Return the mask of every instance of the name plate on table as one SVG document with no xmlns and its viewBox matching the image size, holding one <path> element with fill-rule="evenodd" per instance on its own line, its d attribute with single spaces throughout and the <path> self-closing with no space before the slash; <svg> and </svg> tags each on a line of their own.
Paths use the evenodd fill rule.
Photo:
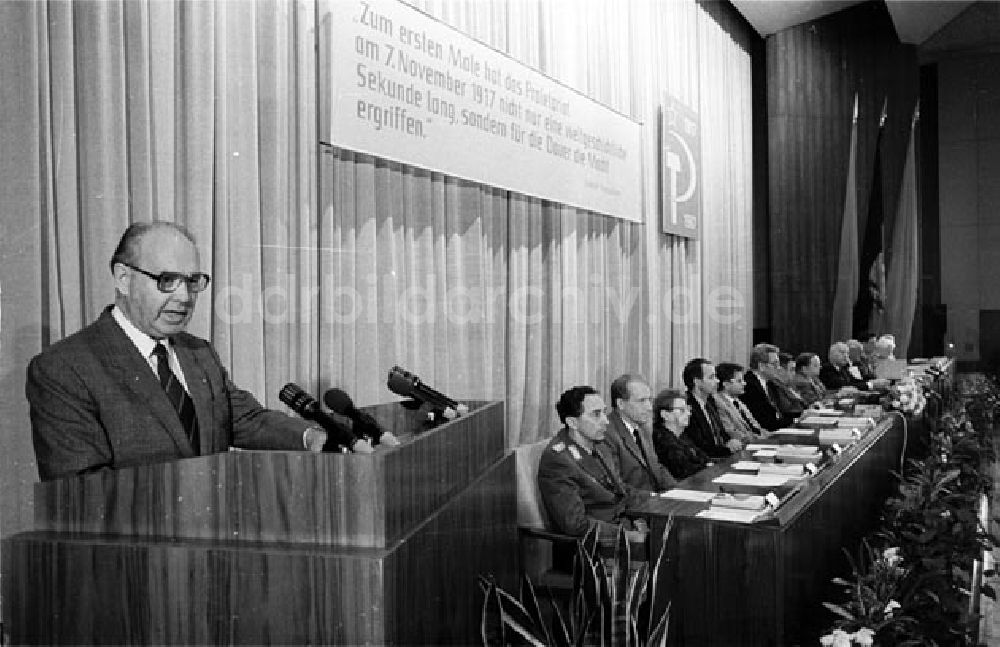
<svg viewBox="0 0 1000 647">
<path fill-rule="evenodd" d="M 776 464 L 776 463 L 761 465 L 758 473 L 762 475 L 767 474 L 785 476 L 791 478 L 801 478 L 805 476 L 804 463 L 792 462 L 794 463 L 786 463 Z"/>
<path fill-rule="evenodd" d="M 767 503 L 764 496 L 760 495 L 738 494 L 721 493 L 714 495 L 710 501 L 710 505 L 714 507 L 722 507 L 743 509 L 750 510 L 762 510 L 766 507 Z"/>
<path fill-rule="evenodd" d="M 746 445 L 745 450 L 747 451 L 754 452 L 762 450 L 773 450 L 777 448 L 777 444 L 773 443 L 751 443 Z"/>
<path fill-rule="evenodd" d="M 845 415 L 845 412 L 837 409 L 825 408 L 821 408 L 817 409 L 812 409 L 808 412 L 816 416 L 827 417 L 839 417 Z"/>
<path fill-rule="evenodd" d="M 797 424 L 801 427 L 809 429 L 817 429 L 828 428 L 837 426 L 839 418 L 820 416 L 810 416 L 799 420 Z"/>
<path fill-rule="evenodd" d="M 782 446 L 777 449 L 776 459 L 788 463 L 796 463 L 803 465 L 810 462 L 817 463 L 822 459 L 822 452 L 814 446 L 808 446 L 804 447 L 796 446 Z"/>
<path fill-rule="evenodd" d="M 775 448 L 769 449 L 761 449 L 754 452 L 753 456 L 757 461 L 762 462 L 774 462 L 777 452 Z"/>
<path fill-rule="evenodd" d="M 693 502 L 702 503 L 706 503 L 716 496 L 716 493 L 697 490 L 691 490 L 675 488 L 658 494 L 660 498 Z"/>
<path fill-rule="evenodd" d="M 885 411 L 881 405 L 873 405 L 866 404 L 862 405 L 857 405 L 855 408 L 854 415 L 862 417 L 868 417 L 876 420 L 880 419 L 884 416 Z"/>
<path fill-rule="evenodd" d="M 773 434 L 778 435 L 793 435 L 797 436 L 810 435 L 815 435 L 815 429 L 805 428 L 782 428 L 774 431 Z"/>
<path fill-rule="evenodd" d="M 820 430 L 819 435 L 819 443 L 822 445 L 829 445 L 838 444 L 847 445 L 855 441 L 861 434 L 857 429 L 838 428 L 834 429 L 828 429 Z"/>
<path fill-rule="evenodd" d="M 753 475 L 728 473 L 715 478 L 712 482 L 718 485 L 741 486 L 745 486 L 763 488 L 773 488 L 782 486 L 788 481 L 788 477 L 779 475 Z"/>
<path fill-rule="evenodd" d="M 700 512 L 695 515 L 697 517 L 721 521 L 728 521 L 738 523 L 750 524 L 769 514 L 769 509 L 757 510 L 751 510 L 714 506 Z"/>
<path fill-rule="evenodd" d="M 857 428 L 862 430 L 866 430 L 875 427 L 875 422 L 872 418 L 866 417 L 844 417 L 836 420 L 837 426 L 841 428 Z"/>
</svg>

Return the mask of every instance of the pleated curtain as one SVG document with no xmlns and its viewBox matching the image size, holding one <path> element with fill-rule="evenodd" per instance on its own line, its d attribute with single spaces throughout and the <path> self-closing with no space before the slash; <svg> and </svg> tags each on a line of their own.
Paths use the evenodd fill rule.
<svg viewBox="0 0 1000 647">
<path fill-rule="evenodd" d="M 212 341 L 236 382 L 276 408 L 279 387 L 292 380 L 314 393 L 338 385 L 362 405 L 391 400 L 384 381 L 389 367 L 399 364 L 455 398 L 506 400 L 508 445 L 515 446 L 549 436 L 558 425 L 552 403 L 573 384 L 592 384 L 602 390 L 622 371 L 643 373 L 655 388 L 680 385 L 680 369 L 691 356 L 746 362 L 751 336 L 751 71 L 747 29 L 722 5 L 650 0 L 568 2 L 477 0 L 414 3 L 419 9 L 642 123 L 644 223 L 634 223 L 363 154 L 318 141 L 329 43 L 336 35 L 323 30 L 329 0 L 185 1 L 146 0 L 1 3 L 6 67 L 2 92 L 8 180 L 4 193 L 4 275 L 0 277 L 5 437 L 15 436 L 5 483 L 26 495 L 4 513 L 8 530 L 28 522 L 33 469 L 22 369 L 33 354 L 91 322 L 114 296 L 107 262 L 122 230 L 131 222 L 165 218 L 188 226 L 199 241 L 202 266 L 214 279 L 201 298 L 190 331 Z M 658 113 L 668 93 L 700 113 L 704 236 L 692 241 L 659 232 Z"/>
</svg>

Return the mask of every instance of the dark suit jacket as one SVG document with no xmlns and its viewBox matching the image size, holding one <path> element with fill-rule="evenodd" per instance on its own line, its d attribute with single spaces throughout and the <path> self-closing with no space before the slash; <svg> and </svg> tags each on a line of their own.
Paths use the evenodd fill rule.
<svg viewBox="0 0 1000 647">
<path fill-rule="evenodd" d="M 676 481 L 662 464 L 658 460 L 649 430 L 642 428 L 638 429 L 642 447 L 637 446 L 633 435 L 628 429 L 619 412 L 614 410 L 609 416 L 609 424 L 606 434 L 606 445 L 613 457 L 624 482 L 636 489 L 648 491 L 663 491 L 675 485 Z"/>
<path fill-rule="evenodd" d="M 93 324 L 51 346 L 29 363 L 25 390 L 29 403 L 34 445 L 40 478 L 46 480 L 106 468 L 120 468 L 195 456 L 176 413 L 151 368 L 112 316 L 109 306 Z M 231 445 L 256 449 L 302 449 L 302 433 L 309 423 L 262 407 L 251 394 L 234 386 L 209 342 L 182 332 L 172 339 L 196 411 L 200 435 L 200 455 L 224 451 Z"/>
<path fill-rule="evenodd" d="M 682 436 L 678 437 L 672 431 L 661 425 L 655 425 L 653 432 L 653 441 L 658 458 L 677 479 L 684 479 L 696 473 L 708 465 L 711 459 L 706 453 Z"/>
<path fill-rule="evenodd" d="M 593 526 L 597 525 L 601 541 L 615 541 L 620 525 L 632 530 L 631 522 L 624 516 L 628 506 L 638 495 L 616 474 L 614 459 L 602 443 L 595 444 L 595 451 L 600 452 L 611 471 L 610 475 L 597 459 L 571 439 L 568 429 L 564 427 L 549 442 L 540 460 L 537 479 L 542 499 L 551 520 L 557 530 L 569 535 L 582 536 Z"/>
<path fill-rule="evenodd" d="M 801 395 L 791 386 L 775 380 L 769 380 L 767 384 L 768 390 L 772 400 L 776 403 L 778 408 L 786 422 L 790 423 L 799 417 L 803 412 L 807 405 Z"/>
<path fill-rule="evenodd" d="M 746 388 L 740 398 L 761 426 L 770 431 L 784 427 L 788 421 L 782 414 L 771 402 L 765 390 L 768 386 L 762 383 L 756 374 L 748 370 L 745 375 Z"/>
<path fill-rule="evenodd" d="M 825 386 L 816 378 L 811 378 L 797 372 L 792 379 L 792 385 L 800 395 L 807 405 L 811 405 L 825 397 Z"/>
<path fill-rule="evenodd" d="M 863 380 L 872 380 L 876 379 L 875 362 L 866 355 L 861 357 L 859 361 L 852 363 L 858 367 Z"/>
<path fill-rule="evenodd" d="M 688 425 L 682 435 L 691 443 L 699 448 L 712 458 L 722 458 L 730 456 L 732 452 L 723 442 L 718 442 L 713 432 L 706 412 L 689 391 L 687 395 L 687 401 L 691 409 L 691 415 Z M 720 433 L 725 437 L 725 430 L 720 428 Z"/>
<path fill-rule="evenodd" d="M 868 385 L 864 380 L 860 380 L 851 375 L 849 369 L 850 365 L 846 365 L 841 367 L 836 367 L 831 364 L 827 363 L 821 367 L 820 375 L 820 379 L 828 390 L 836 390 L 848 386 L 852 386 L 860 390 L 868 390 Z"/>
</svg>

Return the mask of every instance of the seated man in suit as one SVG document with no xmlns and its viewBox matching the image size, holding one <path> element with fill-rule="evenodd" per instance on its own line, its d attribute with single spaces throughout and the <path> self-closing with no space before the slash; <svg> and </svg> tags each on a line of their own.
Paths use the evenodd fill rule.
<svg viewBox="0 0 1000 647">
<path fill-rule="evenodd" d="M 712 458 L 727 458 L 731 453 L 742 449 L 743 444 L 740 440 L 729 438 L 726 433 L 713 396 L 719 389 L 714 365 L 709 360 L 702 358 L 695 358 L 687 363 L 682 372 L 682 377 L 687 390 L 687 401 L 691 409 L 691 417 L 684 434 L 686 438 Z"/>
<path fill-rule="evenodd" d="M 822 366 L 819 377 L 828 390 L 838 390 L 848 387 L 860 390 L 866 390 L 870 389 L 870 383 L 864 380 L 858 367 L 851 365 L 848 346 L 845 342 L 835 342 L 829 348 L 829 363 Z"/>
<path fill-rule="evenodd" d="M 677 479 L 684 479 L 712 464 L 709 456 L 686 438 L 683 434 L 690 420 L 691 410 L 683 393 L 676 389 L 665 389 L 658 394 L 653 402 L 654 421 L 653 426 L 653 441 L 658 459 Z"/>
<path fill-rule="evenodd" d="M 770 344 L 762 343 L 754 346 L 751 352 L 749 368 L 744 377 L 746 384 L 745 392 L 740 398 L 763 428 L 772 431 L 788 426 L 791 422 L 781 411 L 771 394 L 768 384 L 773 371 L 777 370 L 780 365 L 779 351 L 777 347 Z"/>
<path fill-rule="evenodd" d="M 876 379 L 875 369 L 875 365 L 872 359 L 866 354 L 862 343 L 855 339 L 851 339 L 846 342 L 848 347 L 849 357 L 852 364 L 858 367 L 860 373 L 863 380 L 867 381 Z"/>
<path fill-rule="evenodd" d="M 738 397 L 745 392 L 744 367 L 736 363 L 722 362 L 716 368 L 716 372 L 719 382 L 719 391 L 713 396 L 717 404 L 717 408 L 725 430 L 728 436 L 741 441 L 744 445 L 758 440 L 769 435 L 768 431 L 763 428 L 745 405 Z"/>
<path fill-rule="evenodd" d="M 787 422 L 793 421 L 799 417 L 807 406 L 803 398 L 791 385 L 791 381 L 794 374 L 794 357 L 787 353 L 781 352 L 779 356 L 779 367 L 768 370 L 769 377 L 768 386 L 770 395 Z"/>
<path fill-rule="evenodd" d="M 116 292 L 114 305 L 106 308 L 97 321 L 46 349 L 28 364 L 25 392 L 29 402 L 34 446 L 40 478 L 46 480 L 109 468 L 121 468 L 224 451 L 231 445 L 249 448 L 322 451 L 328 433 L 306 421 L 262 408 L 251 394 L 234 386 L 209 342 L 184 332 L 193 313 L 198 294 L 208 286 L 209 276 L 201 272 L 198 252 L 192 236 L 182 227 L 168 222 L 134 223 L 124 233 L 110 261 Z"/>
<path fill-rule="evenodd" d="M 632 521 L 625 515 L 629 505 L 640 497 L 649 497 L 649 492 L 635 490 L 623 482 L 615 468 L 614 459 L 606 449 L 604 441 L 608 420 L 603 399 L 592 386 L 576 386 L 564 392 L 555 407 L 563 426 L 548 444 L 540 459 L 537 478 L 541 496 L 550 518 L 558 531 L 572 536 L 583 536 L 593 527 L 597 527 L 601 543 L 616 542 L 619 529 L 624 529 L 628 540 L 633 543 L 644 543 L 648 530 L 642 520 Z"/>
<path fill-rule="evenodd" d="M 636 489 L 650 491 L 664 491 L 674 486 L 676 481 L 662 464 L 657 460 L 650 429 L 652 418 L 651 390 L 645 380 L 639 375 L 624 374 L 613 381 L 610 387 L 610 395 L 613 409 L 610 415 L 606 436 L 607 447 L 612 455 L 624 482 Z"/>
<path fill-rule="evenodd" d="M 814 353 L 806 353 L 799 354 L 795 362 L 795 372 L 791 383 L 807 405 L 811 406 L 819 402 L 825 397 L 826 391 L 825 387 L 819 379 L 821 364 L 819 356 Z"/>
<path fill-rule="evenodd" d="M 895 337 L 891 334 L 884 334 L 876 339 L 874 343 L 873 360 L 877 362 L 879 360 L 896 360 L 894 352 L 896 347 Z"/>
</svg>

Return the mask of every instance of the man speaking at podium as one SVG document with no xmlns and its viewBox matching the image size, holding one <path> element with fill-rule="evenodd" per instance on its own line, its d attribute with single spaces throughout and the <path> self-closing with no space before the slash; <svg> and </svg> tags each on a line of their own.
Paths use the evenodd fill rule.
<svg viewBox="0 0 1000 647">
<path fill-rule="evenodd" d="M 200 271 L 199 255 L 193 238 L 184 228 L 169 222 L 135 223 L 124 232 L 110 262 L 116 293 L 114 305 L 106 308 L 95 323 L 49 347 L 28 364 L 26 385 L 39 478 L 47 480 L 109 468 L 121 468 L 225 451 L 231 445 L 247 448 L 322 451 L 327 432 L 303 420 L 263 408 L 252 395 L 233 384 L 210 343 L 185 332 L 200 292 L 208 286 L 209 276 Z"/>
</svg>

